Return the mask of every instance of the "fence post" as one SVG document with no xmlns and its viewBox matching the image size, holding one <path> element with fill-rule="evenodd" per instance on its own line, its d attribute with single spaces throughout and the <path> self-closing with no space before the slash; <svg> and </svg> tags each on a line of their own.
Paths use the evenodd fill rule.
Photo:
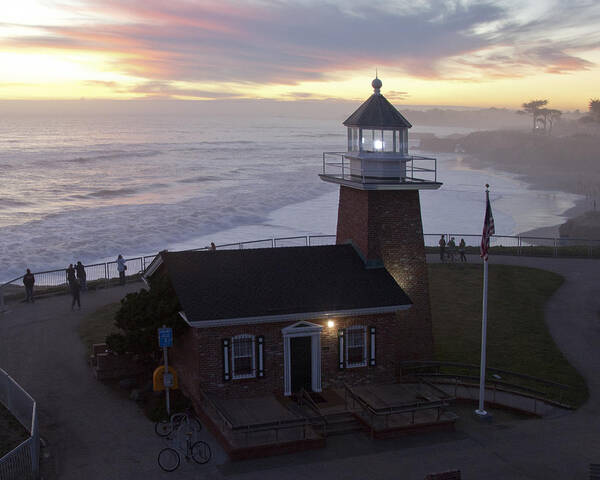
<svg viewBox="0 0 600 480">
<path fill-rule="evenodd" d="M 553 251 L 554 255 L 552 256 L 557 257 L 558 252 L 557 251 L 557 240 L 555 237 L 553 240 L 554 247 Z"/>
<path fill-rule="evenodd" d="M 4 309 L 4 288 L 2 287 L 0 287 L 0 311 L 1 313 Z"/>
<path fill-rule="evenodd" d="M 109 285 L 109 279 L 108 268 L 108 264 L 106 263 L 104 264 L 105 268 L 105 286 L 108 287 Z"/>
<path fill-rule="evenodd" d="M 40 446 L 39 431 L 37 409 L 37 405 L 35 402 L 33 406 L 32 419 L 32 428 L 31 435 L 32 439 L 31 448 L 31 458 L 33 478 L 36 480 L 38 480 L 40 475 L 39 469 L 40 459 Z"/>
</svg>

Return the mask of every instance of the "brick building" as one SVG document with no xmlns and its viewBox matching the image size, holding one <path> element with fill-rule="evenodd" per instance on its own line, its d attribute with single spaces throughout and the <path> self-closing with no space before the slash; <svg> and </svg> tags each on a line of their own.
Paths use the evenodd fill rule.
<svg viewBox="0 0 600 480">
<path fill-rule="evenodd" d="M 276 394 L 289 395 L 303 389 L 316 392 L 329 388 L 341 388 L 344 383 L 352 385 L 393 380 L 398 361 L 423 357 L 419 347 L 407 333 L 419 330 L 418 319 L 408 313 L 413 303 L 382 265 L 367 267 L 352 244 L 323 246 L 189 252 L 161 252 L 147 276 L 168 274 L 182 307 L 181 314 L 190 327 L 188 333 L 176 339 L 170 360 L 180 376 L 180 382 L 194 399 L 198 389 L 223 397 L 237 397 Z"/>
<path fill-rule="evenodd" d="M 408 154 L 408 130 L 412 125 L 380 94 L 381 82 L 377 77 L 372 83 L 375 92 L 344 123 L 348 132 L 347 152 L 328 152 L 323 155 L 322 180 L 339 184 L 340 188 L 336 245 L 329 246 L 187 252 L 162 252 L 147 270 L 144 276 L 168 275 L 182 307 L 181 315 L 189 326 L 188 331 L 174 342 L 171 361 L 179 375 L 181 386 L 201 411 L 207 394 L 214 399 L 239 399 L 271 395 L 288 397 L 300 391 L 317 392 L 366 385 L 395 382 L 399 361 L 429 359 L 433 348 L 427 274 L 419 198 L 419 189 L 439 189 L 435 159 L 413 156 Z"/>
</svg>

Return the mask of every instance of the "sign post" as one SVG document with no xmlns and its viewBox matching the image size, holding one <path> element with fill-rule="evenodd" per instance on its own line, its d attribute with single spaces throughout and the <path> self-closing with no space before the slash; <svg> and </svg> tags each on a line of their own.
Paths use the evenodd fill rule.
<svg viewBox="0 0 600 480">
<path fill-rule="evenodd" d="M 172 347 L 173 339 L 172 332 L 172 328 L 167 328 L 164 324 L 163 327 L 158 329 L 158 333 L 159 345 L 163 350 L 165 371 L 164 376 L 164 383 L 166 395 L 166 408 L 168 417 L 170 418 L 170 404 L 169 387 L 173 385 L 173 375 L 169 373 L 168 366 L 168 355 L 167 348 Z"/>
</svg>

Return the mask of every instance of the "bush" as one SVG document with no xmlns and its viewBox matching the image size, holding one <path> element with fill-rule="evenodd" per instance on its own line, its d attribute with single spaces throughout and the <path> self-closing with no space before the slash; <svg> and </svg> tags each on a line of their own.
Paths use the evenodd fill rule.
<svg viewBox="0 0 600 480">
<path fill-rule="evenodd" d="M 117 353 L 134 353 L 155 359 L 160 357 L 160 349 L 158 344 L 157 329 L 165 325 L 172 328 L 174 336 L 182 332 L 186 325 L 178 313 L 181 309 L 176 295 L 169 280 L 165 275 L 154 279 L 150 286 L 150 290 L 143 289 L 138 292 L 128 294 L 121 302 L 121 306 L 115 316 L 115 326 L 119 329 L 118 333 L 109 334 L 106 338 L 106 342 L 109 348 Z"/>
</svg>

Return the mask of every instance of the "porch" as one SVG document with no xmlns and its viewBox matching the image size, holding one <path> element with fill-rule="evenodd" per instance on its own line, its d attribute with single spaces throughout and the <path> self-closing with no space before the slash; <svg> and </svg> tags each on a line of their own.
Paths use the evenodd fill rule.
<svg viewBox="0 0 600 480">
<path fill-rule="evenodd" d="M 318 393 L 303 390 L 289 397 L 275 395 L 247 398 L 222 399 L 210 394 L 202 393 L 199 414 L 233 460 L 261 457 L 325 447 L 327 437 L 363 431 L 372 438 L 385 438 L 390 436 L 444 429 L 452 429 L 457 416 L 447 410 L 452 398 L 437 387 L 423 383 L 411 384 L 397 384 L 373 385 L 326 390 Z"/>
</svg>

